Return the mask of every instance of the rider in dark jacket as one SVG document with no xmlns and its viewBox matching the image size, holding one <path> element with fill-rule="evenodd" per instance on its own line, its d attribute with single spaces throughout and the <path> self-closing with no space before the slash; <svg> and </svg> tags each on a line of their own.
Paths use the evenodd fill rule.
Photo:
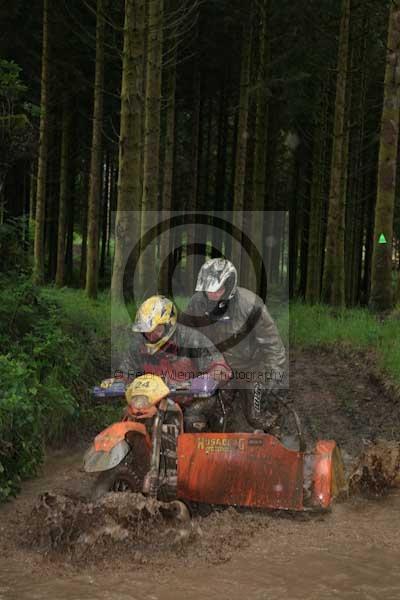
<svg viewBox="0 0 400 600">
<path fill-rule="evenodd" d="M 278 433 L 278 423 L 281 416 L 281 405 L 282 393 L 277 392 L 285 384 L 286 360 L 285 349 L 275 324 L 261 298 L 249 290 L 237 286 L 237 271 L 233 264 L 225 259 L 211 259 L 204 264 L 199 273 L 195 292 L 181 320 L 189 326 L 199 328 L 223 354 L 227 363 L 232 370 L 233 376 L 225 387 L 234 403 L 239 400 L 250 429 L 258 429 Z"/>
<path fill-rule="evenodd" d="M 153 296 L 144 302 L 139 308 L 132 328 L 134 333 L 131 342 L 128 353 L 115 375 L 128 381 L 144 374 L 153 374 L 161 376 L 167 384 L 186 381 L 202 374 L 207 374 L 217 380 L 228 380 L 231 375 L 230 370 L 223 356 L 207 338 L 200 332 L 185 326 L 177 322 L 177 310 L 173 303 L 167 298 L 163 296 Z M 184 409 L 185 431 L 201 431 L 205 429 L 210 418 L 215 412 L 215 398 L 207 400 L 197 400 Z M 105 384 L 109 383 L 113 380 L 107 380 Z"/>
</svg>

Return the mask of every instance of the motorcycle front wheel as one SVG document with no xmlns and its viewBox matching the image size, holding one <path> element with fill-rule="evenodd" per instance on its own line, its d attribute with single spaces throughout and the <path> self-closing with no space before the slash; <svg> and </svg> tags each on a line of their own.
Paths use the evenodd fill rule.
<svg viewBox="0 0 400 600">
<path fill-rule="evenodd" d="M 92 502 L 98 501 L 101 497 L 110 492 L 134 492 L 139 493 L 142 491 L 143 483 L 143 479 L 131 469 L 124 465 L 119 465 L 113 469 L 100 473 L 96 480 L 92 490 L 91 497 Z"/>
</svg>

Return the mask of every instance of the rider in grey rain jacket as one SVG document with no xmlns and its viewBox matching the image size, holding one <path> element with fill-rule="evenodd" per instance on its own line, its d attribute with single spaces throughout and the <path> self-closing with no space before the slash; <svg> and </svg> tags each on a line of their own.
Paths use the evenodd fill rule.
<svg viewBox="0 0 400 600">
<path fill-rule="evenodd" d="M 251 291 L 237 286 L 237 272 L 233 264 L 225 259 L 211 259 L 204 264 L 199 273 L 195 293 L 181 319 L 186 325 L 199 328 L 223 354 L 226 361 L 233 373 L 233 378 L 225 385 L 225 391 L 233 402 L 239 401 L 250 429 L 258 429 L 278 433 L 278 423 L 281 416 L 282 388 L 285 384 L 286 372 L 286 353 L 279 332 L 262 299 Z"/>
</svg>

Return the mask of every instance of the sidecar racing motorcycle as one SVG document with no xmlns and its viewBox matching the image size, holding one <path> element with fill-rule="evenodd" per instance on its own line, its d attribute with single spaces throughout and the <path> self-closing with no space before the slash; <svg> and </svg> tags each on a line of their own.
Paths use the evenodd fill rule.
<svg viewBox="0 0 400 600">
<path fill-rule="evenodd" d="M 319 440 L 312 450 L 306 451 L 299 421 L 296 417 L 299 438 L 298 449 L 289 449 L 275 437 L 264 432 L 244 433 L 225 433 L 224 406 L 214 432 L 185 433 L 182 406 L 190 399 L 209 398 L 218 393 L 218 385 L 211 377 L 203 376 L 168 387 L 161 378 L 155 375 L 145 375 L 135 379 L 126 389 L 124 382 L 113 383 L 108 389 L 94 388 L 94 395 L 100 398 L 114 397 L 126 394 L 128 405 L 122 421 L 112 425 L 97 435 L 84 458 L 84 471 L 98 474 L 93 491 L 93 501 L 108 492 L 128 491 L 139 492 L 165 502 L 181 501 L 192 511 L 195 506 L 229 506 L 296 511 L 312 511 L 329 509 L 333 500 L 345 487 L 344 472 L 340 451 L 334 440 Z"/>
</svg>

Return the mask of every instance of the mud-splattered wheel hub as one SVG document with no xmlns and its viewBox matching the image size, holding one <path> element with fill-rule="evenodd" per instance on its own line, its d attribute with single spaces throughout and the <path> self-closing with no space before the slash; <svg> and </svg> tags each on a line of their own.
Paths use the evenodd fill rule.
<svg viewBox="0 0 400 600">
<path fill-rule="evenodd" d="M 117 493 L 129 492 L 130 491 L 135 491 L 131 483 L 127 479 L 123 478 L 117 478 L 113 483 L 112 488 L 110 491 Z"/>
</svg>

